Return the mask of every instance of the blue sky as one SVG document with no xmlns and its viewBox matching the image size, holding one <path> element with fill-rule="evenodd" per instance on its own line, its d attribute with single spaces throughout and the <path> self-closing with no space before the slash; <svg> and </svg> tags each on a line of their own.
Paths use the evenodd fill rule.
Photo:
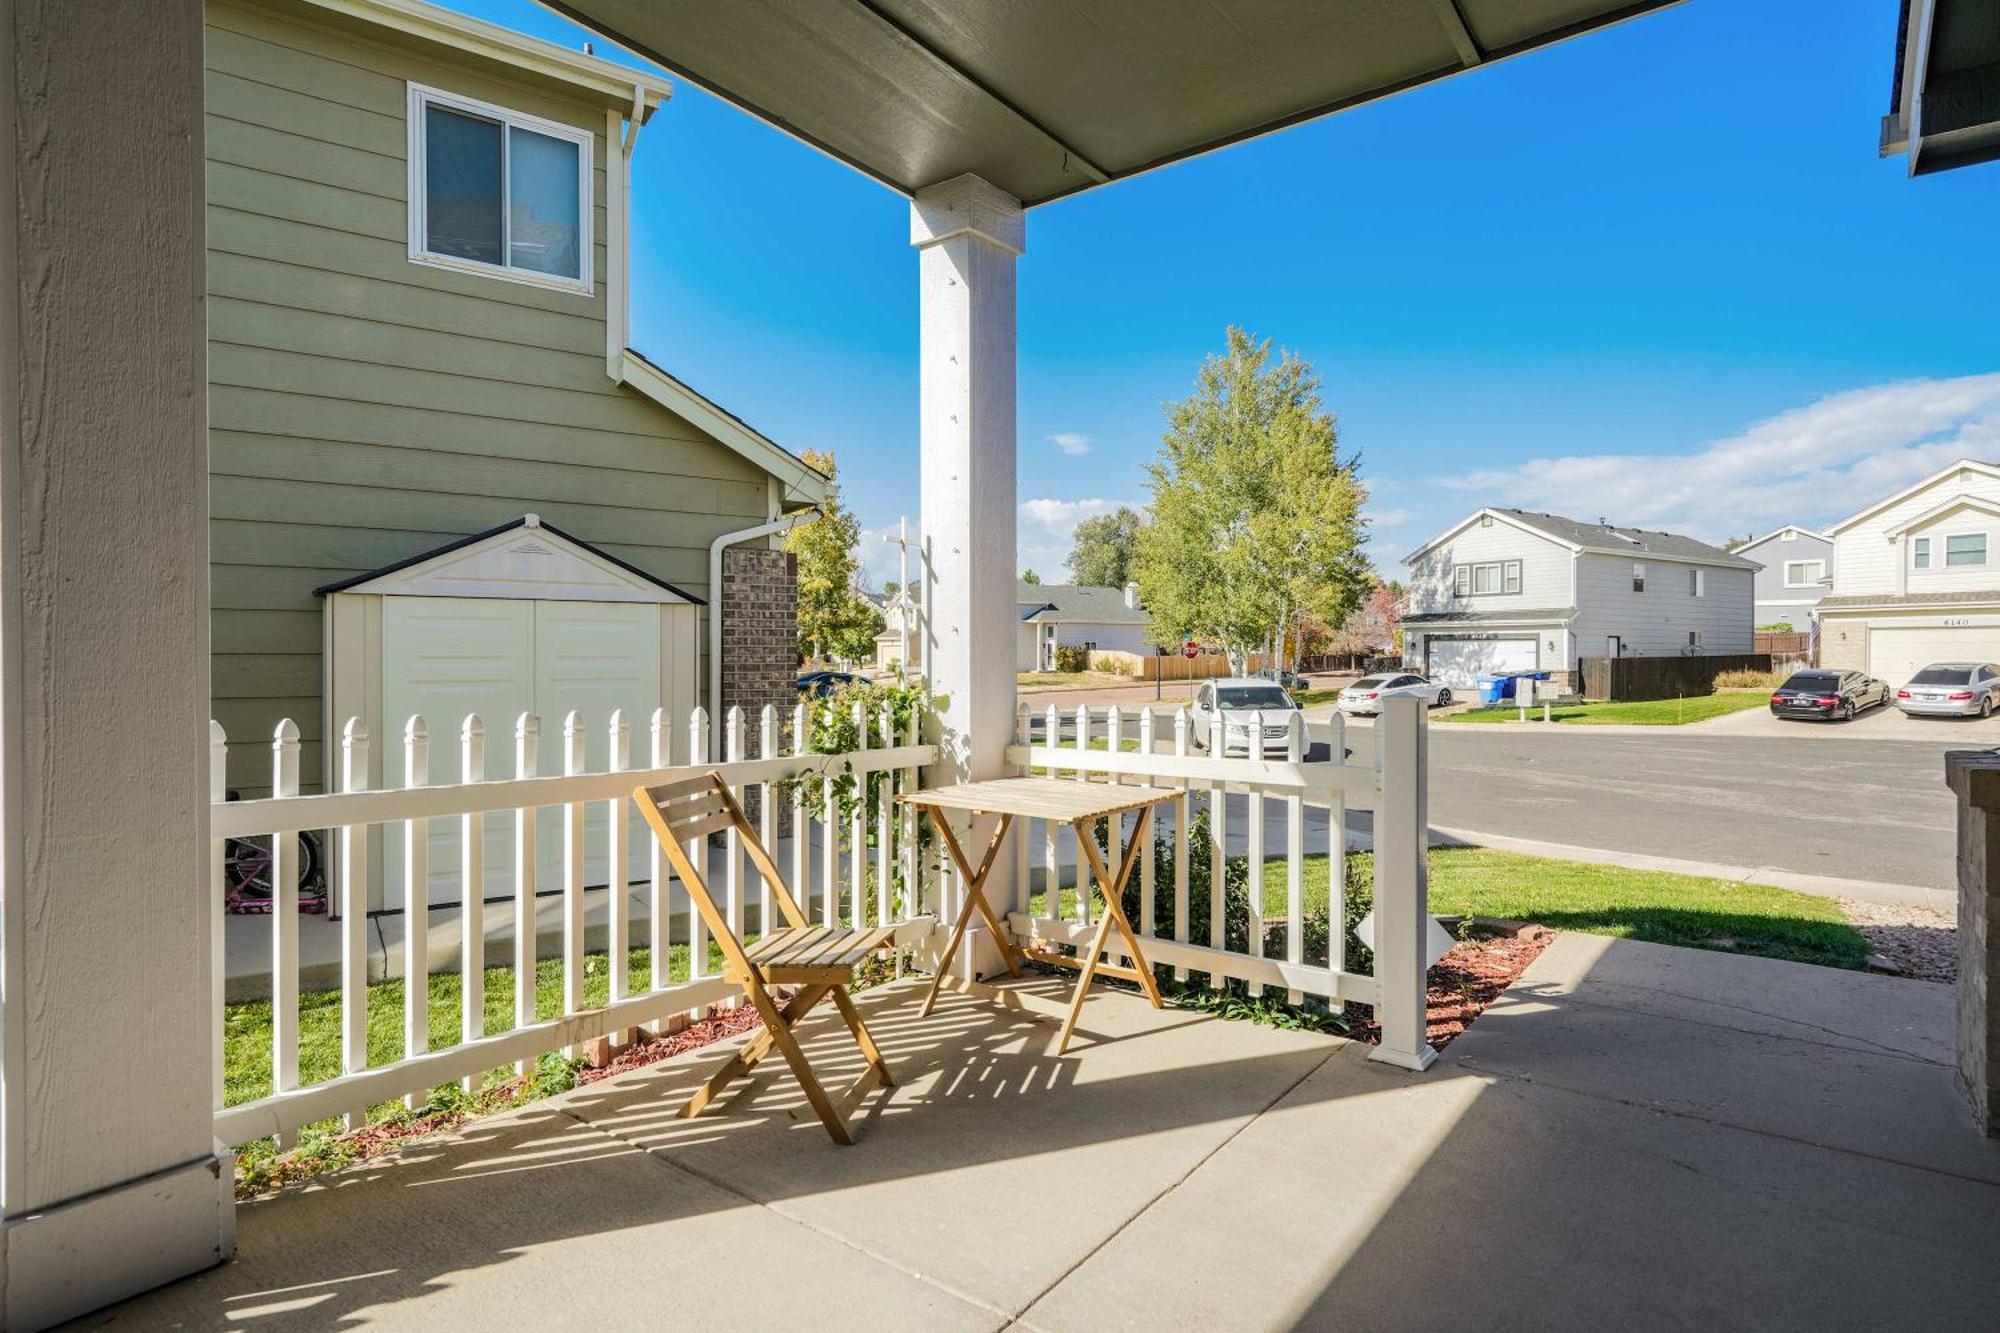
<svg viewBox="0 0 2000 1333">
<path fill-rule="evenodd" d="M 1054 581 L 1076 519 L 1144 496 L 1142 465 L 1158 449 L 1162 404 L 1187 392 L 1198 363 L 1236 322 L 1312 359 L 1371 489 L 1372 552 L 1383 567 L 1479 504 L 1510 504 L 1712 537 L 1835 519 L 1961 455 L 2000 455 L 2000 163 L 1917 180 L 1873 151 L 1888 92 L 1896 7 L 1890 0 L 1694 0 L 1678 9 L 1031 212 L 1020 276 L 1020 560 Z M 893 574 L 893 550 L 872 537 L 917 508 L 917 286 L 903 198 L 685 85 L 641 137 L 634 163 L 634 345 L 789 447 L 835 450 L 876 578 Z M 581 43 L 584 33 L 525 0 L 456 0 L 454 7 L 555 41 Z"/>
</svg>

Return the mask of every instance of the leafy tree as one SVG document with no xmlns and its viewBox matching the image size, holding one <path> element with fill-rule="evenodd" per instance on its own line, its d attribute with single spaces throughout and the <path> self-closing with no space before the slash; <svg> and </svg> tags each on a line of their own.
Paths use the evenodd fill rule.
<svg viewBox="0 0 2000 1333">
<path fill-rule="evenodd" d="M 1362 604 L 1349 614 L 1336 637 L 1342 652 L 1359 653 L 1400 646 L 1398 608 L 1402 594 L 1396 584 L 1378 579 L 1373 590 Z"/>
<path fill-rule="evenodd" d="M 1741 537 L 1730 537 L 1723 544 L 1722 550 L 1733 552 L 1749 544 L 1754 538 L 1754 533 Z"/>
<path fill-rule="evenodd" d="M 1029 585 L 1040 585 L 1042 581 L 1039 575 L 1032 569 L 1027 569 L 1020 572 L 1019 581 Z"/>
<path fill-rule="evenodd" d="M 785 537 L 785 548 L 797 559 L 797 618 L 798 652 L 801 660 L 856 659 L 872 654 L 874 636 L 883 629 L 881 613 L 857 590 L 858 563 L 855 552 L 859 536 L 858 522 L 840 503 L 834 454 L 807 450 L 801 455 L 805 462 L 829 476 L 827 495 L 816 516 L 795 525 Z"/>
<path fill-rule="evenodd" d="M 1129 507 L 1120 506 L 1115 512 L 1094 517 L 1080 522 L 1074 532 L 1072 552 L 1065 562 L 1075 582 L 1085 586 L 1123 588 L 1131 576 L 1131 565 L 1138 531 L 1145 525 L 1143 515 Z"/>
<path fill-rule="evenodd" d="M 893 599 L 901 590 L 900 582 L 893 580 L 884 582 L 882 594 L 885 600 Z"/>
<path fill-rule="evenodd" d="M 1360 549 L 1364 521 L 1359 512 L 1366 495 L 1351 458 L 1340 457 L 1334 416 L 1322 406 L 1319 381 L 1310 364 L 1289 352 L 1272 357 L 1271 343 L 1231 327 L 1225 352 L 1205 359 L 1190 398 L 1170 406 L 1161 452 L 1148 467 L 1152 521 L 1136 533 L 1133 571 L 1159 643 L 1191 638 L 1220 642 L 1238 672 L 1256 647 L 1284 645 L 1301 611 L 1339 625 L 1373 585 Z"/>
</svg>

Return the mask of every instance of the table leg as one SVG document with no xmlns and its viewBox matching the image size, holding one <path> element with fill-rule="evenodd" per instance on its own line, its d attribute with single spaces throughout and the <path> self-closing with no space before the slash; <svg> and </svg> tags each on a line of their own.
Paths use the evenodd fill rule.
<svg viewBox="0 0 2000 1333">
<path fill-rule="evenodd" d="M 1080 839 L 1095 877 L 1106 898 L 1106 916 L 1117 928 L 1149 1000 L 1156 1009 L 1163 1007 L 1163 1001 L 1138 939 L 1122 909 L 1122 892 L 1136 865 L 1138 855 L 1150 848 L 1152 806 L 1141 810 L 1131 838 L 1123 852 L 1115 879 L 1109 872 L 1092 841 Z"/>
<path fill-rule="evenodd" d="M 933 1010 L 944 980 L 973 914 L 977 911 L 994 931 L 1010 970 L 1017 977 L 1020 973 L 1011 943 L 1000 930 L 983 896 L 984 884 L 1011 824 L 1011 816 L 1003 816 L 976 872 L 971 870 L 961 848 L 946 819 L 938 811 L 930 811 L 932 820 L 960 872 L 967 880 L 966 899 L 955 922 L 946 947 L 935 967 L 933 979 L 919 1013 L 920 1017 L 928 1016 Z"/>
</svg>

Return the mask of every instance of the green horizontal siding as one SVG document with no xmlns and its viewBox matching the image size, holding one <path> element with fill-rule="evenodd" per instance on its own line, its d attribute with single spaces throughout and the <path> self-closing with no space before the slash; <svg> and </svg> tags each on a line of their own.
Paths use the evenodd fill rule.
<svg viewBox="0 0 2000 1333">
<path fill-rule="evenodd" d="M 230 783 L 249 796 L 268 791 L 271 728 L 290 715 L 303 735 L 302 772 L 309 791 L 321 778 L 323 605 L 311 588 L 403 559 L 530 512 L 697 596 L 705 596 L 707 544 L 717 535 L 765 518 L 766 475 L 697 429 L 604 374 L 607 254 L 604 106 L 468 58 L 280 3 L 220 0 L 208 6 L 207 198 L 210 344 L 212 661 L 214 714 L 231 736 Z M 409 262 L 405 106 L 410 81 L 437 87 L 593 132 L 595 293 L 566 292 Z"/>
</svg>

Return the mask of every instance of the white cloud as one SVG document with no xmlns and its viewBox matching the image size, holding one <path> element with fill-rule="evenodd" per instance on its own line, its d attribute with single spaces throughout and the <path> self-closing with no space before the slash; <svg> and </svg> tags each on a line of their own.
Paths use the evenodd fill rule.
<svg viewBox="0 0 2000 1333">
<path fill-rule="evenodd" d="M 1096 498 L 1070 500 L 1050 498 L 1036 498 L 1020 503 L 1017 530 L 1017 567 L 1021 570 L 1034 569 L 1045 582 L 1060 582 L 1067 578 L 1065 563 L 1072 547 L 1075 527 L 1086 519 L 1113 512 L 1122 507 L 1139 507 L 1128 502 Z"/>
<path fill-rule="evenodd" d="M 1772 529 L 1788 522 L 1822 524 L 1838 520 L 1964 457 L 2000 459 L 2000 372 L 1949 379 L 1901 381 L 1832 395 L 1754 424 L 1735 436 L 1711 442 L 1690 454 L 1605 454 L 1533 458 L 1507 469 L 1486 469 L 1444 479 L 1443 485 L 1478 503 L 1544 510 L 1588 521 L 1604 516 L 1614 523 L 1678 531 L 1711 540 Z"/>
<path fill-rule="evenodd" d="M 1090 452 L 1090 436 L 1073 432 L 1061 432 L 1046 437 L 1064 454 L 1074 456 Z"/>
<path fill-rule="evenodd" d="M 1364 514 L 1371 533 L 1379 533 L 1395 529 L 1407 523 L 1413 512 L 1407 507 L 1393 507 L 1377 509 L 1372 506 L 1364 507 Z"/>
</svg>

